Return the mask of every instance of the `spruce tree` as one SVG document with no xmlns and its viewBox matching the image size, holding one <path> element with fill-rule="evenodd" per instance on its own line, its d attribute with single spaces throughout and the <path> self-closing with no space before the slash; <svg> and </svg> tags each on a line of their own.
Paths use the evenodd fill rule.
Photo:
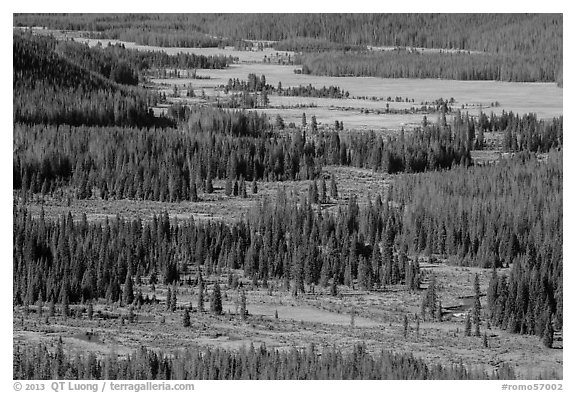
<svg viewBox="0 0 576 393">
<path fill-rule="evenodd" d="M 408 336 L 409 324 L 407 315 L 404 315 L 403 326 L 403 334 L 404 338 L 408 338 L 406 337 Z"/>
<path fill-rule="evenodd" d="M 464 335 L 467 337 L 471 336 L 471 320 L 470 315 L 468 312 L 465 323 Z"/>
<path fill-rule="evenodd" d="M 313 131 L 317 131 L 318 127 L 317 126 L 317 120 L 315 115 L 313 115 L 311 119 L 311 130 Z"/>
<path fill-rule="evenodd" d="M 198 287 L 199 294 L 198 295 L 198 309 L 200 312 L 204 311 L 204 283 L 202 279 L 200 279 Z"/>
<path fill-rule="evenodd" d="M 332 296 L 336 296 L 338 295 L 337 278 L 336 274 L 334 274 L 331 287 L 331 294 Z"/>
<path fill-rule="evenodd" d="M 183 326 L 186 327 L 190 327 L 191 324 L 190 319 L 190 314 L 188 308 L 186 308 L 184 309 L 183 322 Z"/>
<path fill-rule="evenodd" d="M 473 312 L 473 322 L 475 326 L 475 336 L 480 337 L 480 324 L 481 323 L 480 316 L 481 311 L 480 294 L 480 289 L 479 276 L 480 275 L 476 274 L 474 280 L 474 288 L 475 296 Z"/>
<path fill-rule="evenodd" d="M 190 186 L 190 200 L 193 202 L 197 202 L 198 200 L 197 187 L 195 182 L 192 182 Z"/>
<path fill-rule="evenodd" d="M 176 288 L 174 287 L 172 291 L 172 296 L 170 306 L 171 306 L 170 309 L 172 312 L 176 311 L 177 305 L 177 299 Z"/>
<path fill-rule="evenodd" d="M 325 179 L 322 177 L 320 184 L 320 202 L 322 203 L 326 203 L 327 201 L 327 191 Z"/>
<path fill-rule="evenodd" d="M 543 343 L 546 348 L 552 348 L 553 346 L 553 340 L 554 330 L 552 325 L 551 318 L 549 317 L 545 327 L 544 333 L 542 339 Z"/>
<path fill-rule="evenodd" d="M 330 194 L 331 198 L 335 200 L 338 199 L 338 191 L 336 182 L 335 177 L 334 175 L 331 175 L 330 186 Z"/>
<path fill-rule="evenodd" d="M 126 305 L 130 305 L 134 301 L 133 284 L 132 278 L 130 273 L 127 273 L 125 281 L 122 296 L 122 300 L 125 306 Z"/>
<path fill-rule="evenodd" d="M 241 318 L 245 320 L 247 317 L 247 306 L 246 301 L 247 303 L 246 295 L 244 290 L 242 290 L 240 297 L 240 312 Z"/>
<path fill-rule="evenodd" d="M 55 304 L 53 300 L 52 299 L 49 303 L 48 308 L 48 316 L 50 317 L 54 317 L 55 315 Z"/>
<path fill-rule="evenodd" d="M 214 285 L 214 286 L 211 298 L 210 308 L 211 312 L 212 312 L 217 315 L 221 315 L 222 313 L 222 303 L 220 286 L 219 285 L 217 281 Z"/>
<path fill-rule="evenodd" d="M 166 304 L 166 310 L 169 311 L 172 309 L 172 304 L 171 306 L 172 298 L 172 293 L 171 288 L 169 288 L 167 289 Z"/>
</svg>

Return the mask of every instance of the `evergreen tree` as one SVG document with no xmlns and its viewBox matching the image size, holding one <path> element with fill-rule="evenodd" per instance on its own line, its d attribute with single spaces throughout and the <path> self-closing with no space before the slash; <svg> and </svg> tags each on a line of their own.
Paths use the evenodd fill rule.
<svg viewBox="0 0 576 393">
<path fill-rule="evenodd" d="M 219 285 L 217 281 L 214 285 L 214 286 L 211 298 L 210 307 L 211 312 L 212 312 L 217 315 L 221 315 L 222 313 L 222 303 L 220 286 Z"/>
<path fill-rule="evenodd" d="M 130 305 L 134 302 L 133 283 L 132 278 L 130 273 L 127 273 L 125 281 L 122 296 L 122 300 L 125 306 L 126 305 Z"/>
<path fill-rule="evenodd" d="M 405 339 L 407 338 L 409 329 L 409 324 L 407 315 L 404 315 L 403 324 L 403 335 Z"/>
<path fill-rule="evenodd" d="M 481 312 L 480 293 L 480 289 L 479 276 L 480 275 L 476 274 L 474 280 L 474 288 L 475 296 L 473 312 L 473 322 L 475 326 L 475 336 L 480 337 L 480 327 L 481 321 L 480 316 Z"/>
<path fill-rule="evenodd" d="M 190 314 L 188 309 L 187 306 L 184 310 L 183 319 L 183 326 L 186 327 L 190 327 L 191 323 L 190 318 Z"/>
<path fill-rule="evenodd" d="M 332 280 L 331 291 L 332 292 L 330 292 L 332 296 L 337 296 L 338 294 L 337 277 L 335 273 Z"/>
<path fill-rule="evenodd" d="M 326 203 L 327 201 L 327 194 L 326 183 L 324 177 L 321 178 L 320 187 L 320 202 L 322 203 Z"/>
<path fill-rule="evenodd" d="M 193 202 L 197 202 L 198 200 L 197 187 L 195 181 L 192 181 L 190 185 L 190 200 Z"/>
<path fill-rule="evenodd" d="M 166 309 L 167 311 L 171 311 L 172 309 L 172 292 L 171 288 L 168 288 L 167 290 L 166 303 Z"/>
<path fill-rule="evenodd" d="M 200 275 L 200 278 L 198 282 L 198 309 L 200 312 L 204 311 L 204 283 Z"/>
<path fill-rule="evenodd" d="M 464 333 L 465 336 L 467 337 L 471 336 L 471 320 L 469 312 L 466 317 Z"/>
<path fill-rule="evenodd" d="M 331 176 L 330 185 L 330 194 L 331 198 L 335 200 L 338 199 L 338 193 L 336 181 L 334 175 Z"/>
<path fill-rule="evenodd" d="M 317 131 L 318 128 L 317 123 L 316 117 L 314 114 L 311 119 L 311 130 L 313 131 Z M 303 123 L 304 125 L 304 122 Z"/>
<path fill-rule="evenodd" d="M 245 320 L 247 317 L 247 302 L 246 295 L 244 290 L 242 290 L 240 296 L 240 312 L 241 318 Z"/>
<path fill-rule="evenodd" d="M 552 348 L 553 346 L 553 340 L 554 330 L 552 325 L 551 318 L 548 318 L 545 328 L 542 340 L 545 347 L 548 348 Z"/>
<path fill-rule="evenodd" d="M 176 312 L 177 304 L 177 299 L 176 288 L 174 287 L 171 294 L 170 311 L 174 312 L 175 310 Z"/>
</svg>

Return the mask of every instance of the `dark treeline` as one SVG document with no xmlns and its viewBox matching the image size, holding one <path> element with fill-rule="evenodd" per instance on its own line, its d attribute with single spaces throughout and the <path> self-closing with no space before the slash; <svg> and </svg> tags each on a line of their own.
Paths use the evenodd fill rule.
<svg viewBox="0 0 576 393">
<path fill-rule="evenodd" d="M 364 53 L 362 61 L 351 61 L 339 55 L 339 73 L 329 61 L 334 59 L 332 55 L 315 56 L 316 62 L 304 61 L 310 70 L 332 68 L 331 73 L 317 71 L 313 73 L 333 75 L 352 74 L 387 77 L 426 77 L 475 80 L 562 81 L 562 33 L 563 19 L 561 14 L 197 14 L 175 15 L 127 14 L 113 15 L 107 14 L 56 15 L 14 14 L 14 25 L 39 26 L 61 29 L 98 31 L 99 36 L 137 42 L 141 44 L 168 46 L 222 46 L 221 40 L 210 35 L 238 39 L 289 40 L 279 48 L 312 46 L 315 52 L 326 46 L 320 43 L 325 40 L 342 46 L 383 45 L 401 47 L 417 47 L 483 51 L 490 54 L 483 57 L 458 55 L 428 55 L 424 56 L 391 54 L 395 57 L 385 57 Z M 375 70 L 375 63 L 390 62 L 395 65 L 392 69 L 380 66 Z M 413 69 L 408 66 L 407 61 L 413 62 Z M 359 72 L 362 67 L 372 71 Z"/>
<path fill-rule="evenodd" d="M 486 51 L 493 53 L 510 53 L 535 54 L 545 57 L 557 57 L 557 64 L 561 64 L 563 19 L 561 14 L 337 14 L 85 14 L 61 15 L 14 14 L 14 26 L 44 26 L 55 29 L 82 30 L 122 34 L 123 30 L 136 32 L 139 28 L 142 37 L 151 36 L 158 30 L 158 37 L 169 32 L 175 36 L 200 32 L 236 39 L 271 40 L 278 41 L 289 39 L 313 38 L 341 44 L 403 46 Z"/>
<path fill-rule="evenodd" d="M 66 355 L 60 341 L 54 349 L 44 346 L 16 348 L 13 355 L 13 379 L 29 380 L 61 379 L 72 380 L 241 380 L 357 380 L 403 380 L 436 379 L 461 380 L 476 379 L 516 379 L 515 370 L 507 364 L 501 365 L 498 370 L 490 373 L 460 364 L 444 365 L 429 365 L 422 360 L 407 354 L 398 354 L 387 351 L 371 354 L 364 344 L 358 344 L 348 352 L 325 346 L 319 350 L 313 347 L 303 350 L 294 348 L 286 351 L 270 350 L 263 346 L 256 348 L 252 345 L 248 348 L 243 347 L 238 351 L 194 347 L 172 354 L 143 349 L 124 357 L 113 354 L 98 358 L 93 354 Z"/>
<path fill-rule="evenodd" d="M 71 17 L 67 15 L 48 15 L 14 14 L 14 25 L 39 26 L 61 29 L 98 31 L 100 35 L 112 38 L 118 38 L 143 44 L 167 46 L 217 46 L 220 40 L 204 34 L 237 39 L 287 40 L 293 48 L 312 46 L 314 51 L 324 47 L 322 40 L 343 46 L 380 45 L 400 47 L 416 47 L 482 51 L 494 55 L 483 61 L 482 67 L 473 67 L 467 58 L 443 56 L 442 60 L 426 57 L 427 61 L 434 61 L 434 67 L 426 66 L 426 70 L 436 70 L 432 77 L 465 79 L 456 72 L 440 73 L 439 64 L 446 63 L 453 69 L 462 69 L 467 79 L 478 79 L 528 81 L 562 81 L 562 37 L 563 19 L 561 14 L 201 14 L 173 15 L 129 14 L 114 15 L 82 14 Z M 370 66 L 375 60 L 364 61 L 366 67 Z M 403 60 L 397 58 L 394 63 L 403 64 Z M 478 57 L 474 55 L 473 62 L 479 62 Z M 497 72 L 498 65 L 504 70 Z M 520 72 L 515 72 L 515 67 L 519 67 Z M 281 43 L 280 48 L 289 47 Z M 486 65 L 490 71 L 483 71 Z M 403 66 L 405 75 L 409 73 Z"/>
<path fill-rule="evenodd" d="M 277 93 L 282 96 L 299 96 L 303 97 L 326 98 L 335 98 L 339 99 L 344 98 L 348 98 L 350 94 L 348 91 L 341 90 L 339 86 L 332 86 L 332 85 L 328 87 L 324 86 L 321 88 L 316 88 L 310 84 L 307 86 L 300 85 L 298 86 L 285 88 L 277 90 Z"/>
<path fill-rule="evenodd" d="M 223 86 L 225 93 L 231 91 L 272 93 L 284 96 L 300 96 L 307 97 L 330 98 L 346 98 L 350 96 L 349 92 L 343 90 L 337 86 L 333 86 L 318 88 L 311 85 L 305 86 L 301 85 L 292 87 L 284 88 L 280 81 L 277 87 L 267 84 L 265 75 L 258 76 L 255 74 L 249 74 L 247 80 L 234 79 L 230 78 L 227 84 Z"/>
<path fill-rule="evenodd" d="M 488 291 L 488 300 L 492 322 L 511 332 L 544 336 L 553 334 L 552 321 L 557 329 L 562 329 L 562 223 L 562 153 L 551 152 L 546 162 L 539 162 L 533 153 L 521 153 L 516 157 L 493 166 L 454 170 L 446 172 L 401 177 L 395 184 L 392 198 L 407 207 L 402 226 L 404 241 L 415 252 L 450 255 L 449 261 L 460 265 L 498 268 L 502 266 L 513 266 L 509 277 L 498 277 L 495 272 Z"/>
<path fill-rule="evenodd" d="M 313 146 L 304 143 L 298 131 L 291 137 L 270 137 L 255 126 L 253 122 L 264 121 L 256 115 L 220 111 L 221 117 L 192 113 L 187 131 L 168 129 L 147 129 L 34 126 L 14 124 L 14 187 L 28 192 L 48 194 L 59 191 L 62 187 L 73 187 L 77 198 L 140 199 L 166 201 L 197 200 L 199 191 L 212 192 L 212 179 L 241 178 L 248 180 L 295 180 L 315 178 L 321 169 Z"/>
<path fill-rule="evenodd" d="M 101 75 L 80 66 L 57 54 L 55 50 L 56 41 L 47 37 L 34 36 L 30 34 L 14 34 L 13 51 L 13 76 L 14 122 L 83 125 L 166 126 L 168 120 L 155 118 L 150 107 L 156 104 L 158 97 L 141 89 L 119 85 Z M 134 77 L 129 69 L 115 69 L 120 79 L 125 82 Z"/>
<path fill-rule="evenodd" d="M 141 51 L 133 49 L 126 49 L 122 44 L 89 47 L 87 44 L 83 44 L 72 41 L 58 41 L 56 45 L 56 53 L 87 69 L 98 73 L 118 83 L 137 85 L 138 81 L 137 74 L 151 69 L 164 68 L 194 69 L 198 68 L 205 69 L 221 69 L 226 67 L 234 61 L 230 57 L 222 56 L 209 56 L 181 53 L 170 55 L 161 51 Z M 126 81 L 119 78 L 122 74 L 120 71 L 127 73 L 126 68 L 133 76 Z"/>
<path fill-rule="evenodd" d="M 302 64 L 302 72 L 308 74 L 334 76 L 368 76 L 386 78 L 436 78 L 460 80 L 492 80 L 522 82 L 553 82 L 557 80 L 558 64 L 551 58 L 537 58 L 506 53 L 496 54 L 431 53 L 423 53 L 400 50 L 387 51 L 363 53 L 339 52 L 308 53 L 301 56 L 296 60 Z"/>
<path fill-rule="evenodd" d="M 357 51 L 362 50 L 366 50 L 366 46 L 360 45 L 351 45 L 333 42 L 322 39 L 299 37 L 293 37 L 295 38 L 290 38 L 279 41 L 273 44 L 274 49 L 281 51 L 308 52 L 318 52 L 339 50 L 348 51 L 352 50 Z"/>
</svg>

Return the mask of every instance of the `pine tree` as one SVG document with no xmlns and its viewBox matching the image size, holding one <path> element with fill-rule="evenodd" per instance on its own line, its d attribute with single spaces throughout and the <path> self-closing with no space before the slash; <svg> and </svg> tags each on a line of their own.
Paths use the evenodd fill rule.
<svg viewBox="0 0 576 393">
<path fill-rule="evenodd" d="M 198 286 L 198 292 L 199 290 L 198 297 L 198 309 L 200 312 L 204 311 L 204 283 L 200 275 L 200 278 Z"/>
<path fill-rule="evenodd" d="M 212 175 L 209 170 L 208 172 L 206 181 L 205 192 L 209 194 L 214 192 L 213 187 Z"/>
<path fill-rule="evenodd" d="M 63 294 L 61 298 L 62 306 L 62 312 L 63 316 L 67 318 L 68 317 L 70 316 L 69 298 L 68 291 L 65 289 L 65 285 L 63 288 Z"/>
<path fill-rule="evenodd" d="M 322 177 L 320 184 L 320 202 L 322 203 L 326 203 L 327 201 L 327 192 L 325 179 Z"/>
<path fill-rule="evenodd" d="M 255 176 L 255 174 L 252 182 L 252 192 L 253 194 L 257 194 L 258 192 L 258 188 Z"/>
<path fill-rule="evenodd" d="M 88 306 L 87 315 L 89 320 L 92 320 L 93 318 L 94 309 L 93 304 L 91 301 Z"/>
<path fill-rule="evenodd" d="M 48 308 L 48 316 L 50 317 L 54 317 L 55 315 L 55 304 L 53 300 L 52 299 L 49 303 Z"/>
<path fill-rule="evenodd" d="M 221 315 L 222 313 L 222 303 L 220 286 L 219 285 L 217 281 L 214 285 L 214 287 L 211 298 L 210 308 L 211 312 L 212 312 L 217 315 Z"/>
<path fill-rule="evenodd" d="M 245 291 L 242 290 L 240 297 L 240 312 L 241 318 L 245 320 L 247 316 L 247 301 Z"/>
<path fill-rule="evenodd" d="M 337 278 L 336 273 L 333 277 L 331 288 L 331 294 L 332 296 L 336 296 L 338 295 Z"/>
<path fill-rule="evenodd" d="M 311 130 L 313 131 L 317 131 L 317 122 L 316 117 L 314 114 L 311 119 Z"/>
<path fill-rule="evenodd" d="M 305 127 L 306 129 L 307 123 L 306 119 L 306 115 L 304 112 L 302 115 L 302 120 L 301 122 L 303 130 Z"/>
<path fill-rule="evenodd" d="M 133 303 L 134 299 L 133 287 L 133 283 L 132 278 L 130 273 L 127 273 L 125 281 L 122 296 L 122 300 L 124 304 L 125 305 L 129 305 Z"/>
<path fill-rule="evenodd" d="M 484 348 L 488 348 L 488 341 L 487 334 L 488 333 L 484 332 L 483 339 L 483 344 Z"/>
<path fill-rule="evenodd" d="M 172 304 L 171 306 L 172 298 L 172 293 L 171 288 L 169 288 L 167 289 L 166 304 L 166 310 L 169 311 L 172 309 Z"/>
<path fill-rule="evenodd" d="M 335 200 L 338 199 L 338 193 L 336 181 L 334 175 L 331 176 L 330 187 L 330 194 L 331 198 Z"/>
<path fill-rule="evenodd" d="M 403 335 L 405 339 L 407 338 L 408 334 L 409 327 L 409 323 L 407 315 L 404 315 L 403 328 Z"/>
<path fill-rule="evenodd" d="M 186 327 L 190 327 L 191 323 L 190 318 L 190 314 L 188 308 L 186 308 L 184 309 L 183 322 L 183 326 Z"/>
<path fill-rule="evenodd" d="M 471 336 L 471 320 L 470 315 L 468 312 L 465 323 L 464 335 L 467 337 Z"/>
<path fill-rule="evenodd" d="M 225 193 L 227 196 L 231 196 L 232 194 L 232 179 L 229 175 L 226 180 L 225 187 Z"/>
<path fill-rule="evenodd" d="M 193 202 L 197 202 L 198 200 L 197 187 L 195 182 L 191 182 L 190 189 L 190 200 Z"/>
<path fill-rule="evenodd" d="M 174 312 L 175 310 L 176 312 L 177 305 L 177 301 L 176 288 L 173 288 L 171 295 L 172 295 L 170 306 L 170 311 Z"/>
<path fill-rule="evenodd" d="M 544 333 L 542 338 L 544 346 L 547 348 L 552 348 L 553 344 L 554 330 L 552 325 L 551 318 L 549 317 L 545 327 Z"/>
<path fill-rule="evenodd" d="M 281 114 L 277 114 L 276 117 L 275 121 L 275 125 L 278 129 L 282 130 L 285 128 L 285 124 L 283 118 L 279 115 Z"/>
<path fill-rule="evenodd" d="M 474 286 L 475 298 L 473 312 L 473 322 L 475 326 L 475 336 L 480 337 L 480 326 L 481 322 L 480 315 L 481 311 L 480 294 L 480 289 L 479 276 L 480 275 L 476 274 L 474 280 Z"/>
</svg>

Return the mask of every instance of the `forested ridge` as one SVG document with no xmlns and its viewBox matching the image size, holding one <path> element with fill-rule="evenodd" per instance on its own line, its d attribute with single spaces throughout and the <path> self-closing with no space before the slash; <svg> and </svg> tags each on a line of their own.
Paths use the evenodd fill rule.
<svg viewBox="0 0 576 393">
<path fill-rule="evenodd" d="M 86 125 L 158 126 L 170 124 L 166 119 L 154 118 L 151 108 L 159 99 L 158 95 L 135 87 L 123 86 L 91 70 L 82 67 L 56 53 L 56 41 L 50 38 L 32 35 L 15 33 L 13 45 L 13 79 L 14 121 L 28 123 Z M 119 75 L 120 81 L 133 83 L 134 76 L 126 67 Z"/>
<path fill-rule="evenodd" d="M 302 55 L 295 61 L 302 64 L 302 72 L 306 74 L 334 76 L 366 76 L 386 78 L 436 78 L 460 80 L 493 80 L 515 82 L 555 82 L 560 74 L 556 60 L 552 58 L 544 57 L 536 59 L 533 55 L 512 55 L 508 53 L 493 54 L 489 53 L 474 54 L 458 53 L 423 53 L 399 49 L 399 50 L 375 52 L 326 52 Z"/>
<path fill-rule="evenodd" d="M 113 38 L 123 39 L 122 29 L 140 31 L 143 35 L 161 29 L 191 33 L 200 32 L 236 39 L 269 40 L 278 41 L 297 37 L 318 39 L 336 43 L 358 45 L 380 45 L 473 50 L 492 52 L 554 53 L 562 55 L 562 16 L 558 14 L 113 14 L 74 14 L 74 19 L 66 15 L 14 14 L 14 26 L 43 26 L 55 29 L 94 31 L 109 35 Z"/>
<path fill-rule="evenodd" d="M 62 29 L 98 31 L 98 36 L 136 42 L 140 44 L 167 46 L 218 46 L 230 39 L 275 40 L 276 50 L 292 50 L 306 52 L 342 51 L 337 55 L 325 54 L 304 57 L 303 63 L 310 72 L 319 75 L 351 75 L 389 77 L 423 77 L 471 80 L 538 81 L 562 83 L 562 15 L 554 14 L 276 14 L 223 14 L 153 15 L 141 14 L 119 15 L 78 15 L 72 20 L 65 16 L 16 14 L 14 18 L 14 25 L 41 26 Z M 435 48 L 485 52 L 484 56 L 461 54 L 427 54 L 418 56 L 397 51 L 384 53 L 365 53 L 365 45 Z M 382 61 L 389 63 L 386 67 L 381 66 Z M 352 54 L 343 51 L 361 52 Z"/>
</svg>

